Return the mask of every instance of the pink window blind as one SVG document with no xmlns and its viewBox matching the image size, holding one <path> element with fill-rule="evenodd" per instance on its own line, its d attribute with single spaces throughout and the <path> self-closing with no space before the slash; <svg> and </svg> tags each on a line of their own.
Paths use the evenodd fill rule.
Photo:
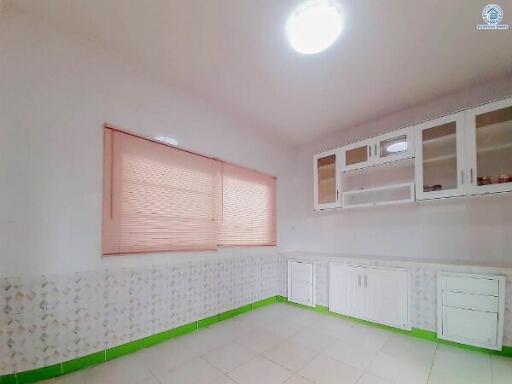
<svg viewBox="0 0 512 384">
<path fill-rule="evenodd" d="M 218 243 L 219 223 L 221 212 L 221 167 L 218 161 L 205 157 L 115 130 L 105 128 L 104 187 L 103 255 L 124 253 L 215 249 Z"/>
<path fill-rule="evenodd" d="M 262 173 L 226 163 L 222 163 L 222 222 L 219 241 L 219 245 L 230 246 L 255 245 L 276 245 L 276 178 Z"/>
</svg>

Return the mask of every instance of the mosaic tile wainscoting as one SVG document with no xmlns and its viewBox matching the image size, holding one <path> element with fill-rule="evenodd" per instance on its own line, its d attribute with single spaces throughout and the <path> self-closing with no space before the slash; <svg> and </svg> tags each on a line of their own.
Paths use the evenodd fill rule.
<svg viewBox="0 0 512 384">
<path fill-rule="evenodd" d="M 123 344 L 172 329 L 271 297 L 286 294 L 282 290 L 285 259 L 282 255 L 263 255 L 259 256 L 241 256 L 145 267 L 79 272 L 72 274 L 0 279 L 0 376 L 40 368 L 86 356 Z"/>
<path fill-rule="evenodd" d="M 329 262 L 339 262 L 365 266 L 401 267 L 409 270 L 411 274 L 411 292 L 412 300 L 411 315 L 412 327 L 429 331 L 437 331 L 437 271 L 445 271 L 466 273 L 489 274 L 506 275 L 506 294 L 504 336 L 504 345 L 512 347 L 512 268 L 496 267 L 490 262 L 488 266 L 480 265 L 463 265 L 448 261 L 421 261 L 387 260 L 383 258 L 357 257 L 331 255 L 311 253 L 286 253 L 286 259 L 301 259 L 314 261 L 316 265 L 316 305 L 328 306 L 328 268 Z"/>
</svg>

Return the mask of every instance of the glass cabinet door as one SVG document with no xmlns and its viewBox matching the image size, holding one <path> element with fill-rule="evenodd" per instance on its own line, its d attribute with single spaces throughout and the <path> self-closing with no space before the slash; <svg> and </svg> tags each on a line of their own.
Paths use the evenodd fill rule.
<svg viewBox="0 0 512 384">
<path fill-rule="evenodd" d="M 469 169 L 471 184 L 471 192 L 476 193 L 502 192 L 512 190 L 512 99 L 507 99 L 494 103 L 483 105 L 467 112 L 469 145 L 470 161 Z"/>
<path fill-rule="evenodd" d="M 387 134 L 384 134 L 377 137 L 375 147 L 376 163 L 381 164 L 393 161 L 410 158 L 414 157 L 414 143 L 413 138 L 414 132 L 412 127 L 394 131 Z"/>
<path fill-rule="evenodd" d="M 343 151 L 343 170 L 347 171 L 356 169 L 363 168 L 370 165 L 373 161 L 376 149 L 375 140 L 365 140 L 360 142 L 359 142 L 342 147 Z"/>
<path fill-rule="evenodd" d="M 453 115 L 447 116 L 420 124 L 416 128 L 416 161 L 416 194 L 418 200 L 464 195 L 464 184 L 465 180 L 464 167 L 464 153 L 463 140 L 464 136 L 463 121 L 463 113 L 458 113 Z"/>
<path fill-rule="evenodd" d="M 315 192 L 315 199 L 314 203 L 315 209 L 333 208 L 338 206 L 339 196 L 337 162 L 337 155 L 336 151 L 331 151 L 315 156 L 314 160 Z"/>
</svg>

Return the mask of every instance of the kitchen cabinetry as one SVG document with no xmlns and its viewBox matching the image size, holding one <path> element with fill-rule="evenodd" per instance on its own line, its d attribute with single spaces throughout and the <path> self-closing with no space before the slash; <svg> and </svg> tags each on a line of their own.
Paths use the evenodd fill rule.
<svg viewBox="0 0 512 384">
<path fill-rule="evenodd" d="M 373 267 L 350 265 L 339 263 L 331 263 L 329 267 L 329 310 L 334 312 L 383 324 L 403 329 L 410 329 L 409 320 L 409 273 L 406 269 Z"/>
<path fill-rule="evenodd" d="M 292 302 L 314 307 L 315 303 L 314 296 L 315 288 L 315 279 L 314 274 L 315 272 L 314 263 L 312 262 L 297 260 L 288 260 L 288 300 Z"/>
<path fill-rule="evenodd" d="M 416 189 L 416 199 L 420 200 L 459 196 L 465 194 L 465 184 L 469 177 L 465 174 L 464 113 L 460 112 L 416 125 L 416 159 L 415 163 Z"/>
<path fill-rule="evenodd" d="M 456 342 L 490 349 L 501 350 L 502 346 L 504 319 L 505 295 L 505 276 L 467 274 L 446 272 L 438 272 L 438 324 L 437 328 L 438 338 Z"/>
<path fill-rule="evenodd" d="M 324 152 L 314 157 L 314 178 L 315 182 L 314 187 L 314 208 L 317 210 L 340 207 L 339 184 L 339 150 L 333 150 Z"/>
</svg>

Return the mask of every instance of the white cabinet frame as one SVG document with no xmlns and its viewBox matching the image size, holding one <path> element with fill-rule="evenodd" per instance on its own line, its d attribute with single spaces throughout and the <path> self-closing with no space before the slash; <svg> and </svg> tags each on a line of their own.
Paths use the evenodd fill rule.
<svg viewBox="0 0 512 384">
<path fill-rule="evenodd" d="M 467 140 L 467 174 L 469 175 L 468 188 L 468 192 L 471 194 L 482 194 L 512 191 L 512 182 L 507 183 L 486 185 L 478 186 L 477 181 L 477 177 L 478 173 L 477 168 L 477 157 L 476 134 L 476 116 L 486 113 L 512 106 L 512 98 L 508 98 L 491 103 L 485 104 L 475 108 L 466 111 L 465 121 Z"/>
<path fill-rule="evenodd" d="M 311 295 L 312 299 L 310 304 L 304 303 L 296 303 L 308 306 L 315 307 L 316 303 L 316 266 L 314 262 L 309 260 L 297 259 L 289 259 L 287 263 L 288 267 L 288 288 L 287 295 L 289 300 L 292 301 L 292 263 L 302 263 L 311 265 L 312 270 L 311 289 Z"/>
<path fill-rule="evenodd" d="M 323 152 L 314 156 L 313 161 L 313 167 L 314 189 L 314 209 L 317 210 L 336 208 L 341 206 L 341 199 L 340 192 L 341 190 L 340 181 L 341 149 L 334 149 L 327 151 Z M 335 164 L 335 173 L 336 195 L 336 201 L 332 203 L 319 204 L 318 199 L 318 175 L 317 160 L 326 157 L 334 155 L 336 159 Z"/>
<path fill-rule="evenodd" d="M 415 126 L 415 168 L 416 190 L 416 199 L 421 200 L 436 199 L 450 197 L 461 196 L 466 193 L 466 184 L 467 176 L 465 172 L 465 140 L 464 117 L 464 111 L 421 123 Z M 442 190 L 438 191 L 424 192 L 423 177 L 423 143 L 422 138 L 424 130 L 452 122 L 456 122 L 456 146 L 457 168 L 457 187 L 453 189 Z"/>
<path fill-rule="evenodd" d="M 375 138 L 371 138 L 363 140 L 350 144 L 341 147 L 342 153 L 340 160 L 341 167 L 340 167 L 342 171 L 349 171 L 368 167 L 374 164 L 375 160 L 375 156 L 376 145 Z M 367 161 L 349 165 L 346 165 L 346 152 L 356 148 L 365 147 L 366 145 L 367 157 Z"/>
</svg>

